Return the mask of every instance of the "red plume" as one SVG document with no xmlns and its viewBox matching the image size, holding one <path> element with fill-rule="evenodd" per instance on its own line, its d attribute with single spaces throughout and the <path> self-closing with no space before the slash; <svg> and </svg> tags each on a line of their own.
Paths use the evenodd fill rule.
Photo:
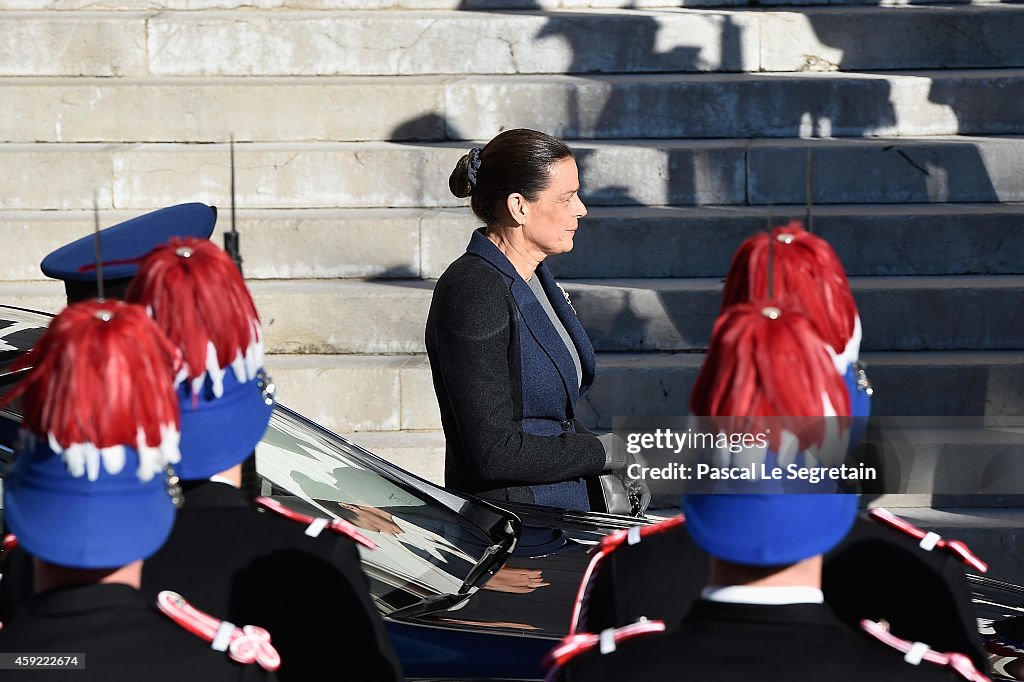
<svg viewBox="0 0 1024 682">
<path fill-rule="evenodd" d="M 798 220 L 774 229 L 771 234 L 759 233 L 745 240 L 734 255 L 727 275 L 722 298 L 722 310 L 736 303 L 767 299 L 768 295 L 768 264 L 769 238 L 774 239 L 773 247 L 774 291 L 799 307 L 838 356 L 846 355 L 848 343 L 856 336 L 855 345 L 843 364 L 856 360 L 859 349 L 859 331 L 857 308 L 841 262 L 829 243 L 804 229 Z"/>
<path fill-rule="evenodd" d="M 691 394 L 690 408 L 693 415 L 716 417 L 779 417 L 769 435 L 769 445 L 778 450 L 782 429 L 798 435 L 802 448 L 821 444 L 825 436 L 823 420 L 805 418 L 827 416 L 824 400 L 828 400 L 836 415 L 850 415 L 849 399 L 844 382 L 836 372 L 829 353 L 810 321 L 794 307 L 762 301 L 755 303 L 741 303 L 728 307 L 716 321 L 706 359 Z M 737 430 L 736 423 L 726 418 L 725 429 L 731 433 Z"/>
<path fill-rule="evenodd" d="M 263 363 L 263 347 L 258 313 L 239 271 L 227 254 L 209 240 L 193 238 L 176 238 L 152 251 L 143 261 L 126 295 L 126 300 L 147 306 L 157 323 L 183 354 L 187 379 L 191 380 L 194 394 L 198 393 L 208 372 L 213 381 L 215 394 L 219 395 L 223 372 L 230 364 L 241 382 L 252 380 Z"/>
<path fill-rule="evenodd" d="M 141 307 L 114 300 L 88 300 L 68 306 L 53 321 L 30 352 L 17 363 L 16 368 L 32 368 L 3 400 L 4 406 L 20 396 L 22 400 L 23 427 L 38 436 L 47 437 L 55 452 L 91 450 L 128 445 L 140 451 L 140 477 L 161 471 L 166 464 L 177 462 L 178 402 L 172 383 L 180 361 L 178 352 Z M 162 456 L 152 453 L 148 460 L 143 450 L 159 447 Z M 89 476 L 94 479 L 99 459 L 96 455 Z"/>
</svg>

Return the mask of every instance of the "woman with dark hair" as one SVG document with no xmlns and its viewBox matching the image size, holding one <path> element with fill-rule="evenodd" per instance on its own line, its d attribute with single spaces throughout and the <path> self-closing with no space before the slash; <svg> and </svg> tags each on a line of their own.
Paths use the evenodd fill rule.
<svg viewBox="0 0 1024 682">
<path fill-rule="evenodd" d="M 579 219 L 588 213 L 579 196 L 578 170 L 571 150 L 561 141 L 538 131 L 519 129 L 502 132 L 481 149 L 476 147 L 460 159 L 448 182 L 455 197 L 470 197 L 474 213 L 485 225 L 473 233 L 465 254 L 451 264 L 436 284 L 426 326 L 425 340 L 446 438 L 445 485 L 500 502 L 507 500 L 584 510 L 592 508 L 586 480 L 608 471 L 616 472 L 624 484 L 639 485 L 626 479 L 625 467 L 633 460 L 609 438 L 592 435 L 575 416 L 576 403 L 594 381 L 595 359 L 593 348 L 569 301 L 543 262 L 548 256 L 571 251 Z M 644 508 L 650 496 L 644 487 Z"/>
</svg>

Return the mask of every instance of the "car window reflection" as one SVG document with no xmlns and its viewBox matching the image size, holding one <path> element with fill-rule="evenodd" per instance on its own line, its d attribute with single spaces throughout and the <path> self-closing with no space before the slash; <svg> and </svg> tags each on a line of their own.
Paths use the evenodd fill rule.
<svg viewBox="0 0 1024 682">
<path fill-rule="evenodd" d="M 289 506 L 308 507 L 311 514 L 345 519 L 358 527 L 378 545 L 376 550 L 360 549 L 374 596 L 385 613 L 424 597 L 457 592 L 471 569 L 491 542 L 485 532 L 437 501 L 409 490 L 366 466 L 361 456 L 344 439 L 313 427 L 282 410 L 275 410 L 268 430 L 256 451 L 257 472 L 262 480 L 263 490 Z"/>
</svg>

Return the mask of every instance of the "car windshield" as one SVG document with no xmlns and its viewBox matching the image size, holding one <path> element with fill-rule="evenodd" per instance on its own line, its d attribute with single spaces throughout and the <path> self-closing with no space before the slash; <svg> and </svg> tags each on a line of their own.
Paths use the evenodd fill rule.
<svg viewBox="0 0 1024 682">
<path fill-rule="evenodd" d="M 397 477 L 390 465 L 343 438 L 320 427 L 285 408 L 277 408 L 256 454 L 256 465 L 263 491 L 296 508 L 307 507 L 313 515 L 347 519 L 378 545 L 373 551 L 360 546 L 364 568 L 371 581 L 371 591 L 385 613 L 435 595 L 458 593 L 473 566 L 483 557 L 487 548 L 501 538 L 492 536 L 492 528 L 506 517 L 476 503 L 452 495 L 408 475 Z"/>
</svg>

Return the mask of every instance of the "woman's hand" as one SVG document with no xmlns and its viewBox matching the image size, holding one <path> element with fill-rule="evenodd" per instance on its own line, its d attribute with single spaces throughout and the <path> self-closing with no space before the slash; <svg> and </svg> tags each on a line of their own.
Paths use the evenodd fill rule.
<svg viewBox="0 0 1024 682">
<path fill-rule="evenodd" d="M 632 465 L 637 463 L 633 455 L 628 452 L 622 439 L 614 433 L 608 433 L 598 437 L 605 451 L 605 463 L 604 472 L 615 476 L 620 481 L 625 492 L 630 497 L 631 507 L 631 514 L 635 516 L 642 516 L 648 507 L 652 497 L 649 486 L 642 477 L 632 478 L 630 473 L 639 474 L 638 471 L 630 471 Z"/>
</svg>

